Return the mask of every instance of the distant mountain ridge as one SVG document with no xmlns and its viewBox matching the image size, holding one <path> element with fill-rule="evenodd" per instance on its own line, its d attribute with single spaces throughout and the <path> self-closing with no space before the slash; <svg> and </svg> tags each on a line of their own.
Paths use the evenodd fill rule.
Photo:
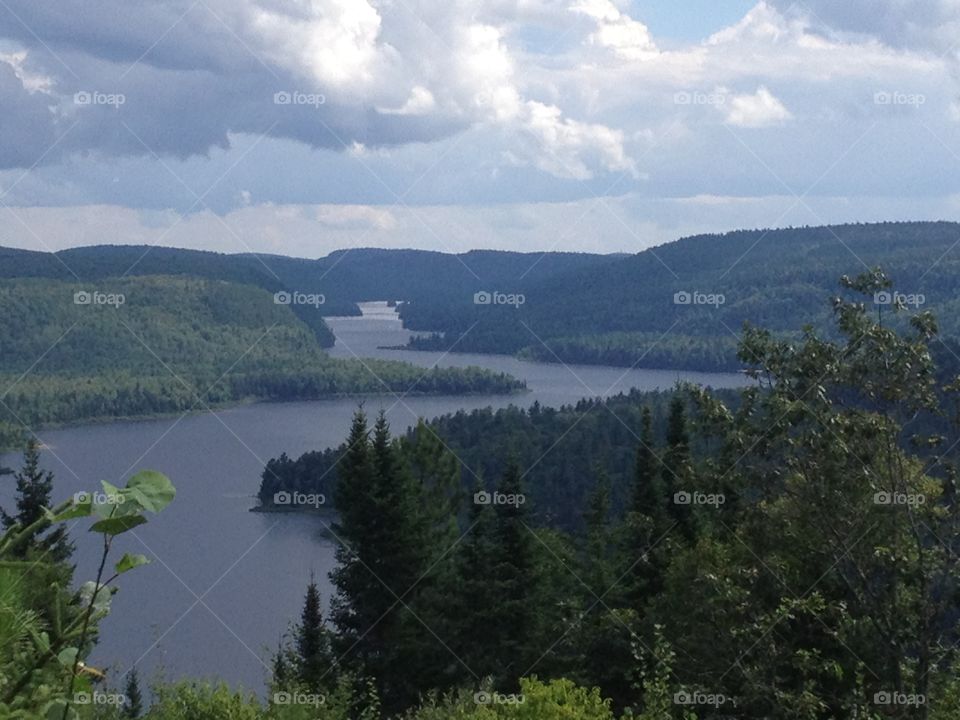
<svg viewBox="0 0 960 720">
<path fill-rule="evenodd" d="M 896 283 L 892 290 L 925 300 L 922 308 L 936 311 L 947 336 L 960 336 L 960 224 L 952 222 L 901 222 L 740 231 L 687 237 L 628 256 L 567 253 L 526 253 L 486 250 L 455 254 L 431 251 L 364 248 L 340 250 L 316 260 L 252 254 L 225 255 L 211 252 L 140 246 L 95 246 L 48 253 L 0 249 L 0 277 L 48 277 L 71 282 L 71 270 L 87 281 L 125 274 L 203 277 L 259 287 L 273 293 L 292 290 L 323 295 L 326 302 L 317 310 L 292 305 L 293 312 L 312 328 L 323 347 L 334 342 L 322 316 L 358 314 L 357 302 L 388 299 L 404 301 L 399 310 L 407 328 L 437 333 L 410 341 L 413 348 L 518 354 L 543 361 L 702 370 L 734 370 L 742 366 L 735 356 L 736 338 L 745 321 L 785 334 L 796 333 L 806 324 L 828 327 L 830 297 L 838 292 L 838 278 L 881 266 Z M 500 298 L 514 298 L 514 304 L 499 304 Z"/>
<path fill-rule="evenodd" d="M 688 237 L 624 258 L 611 258 L 592 267 L 556 274 L 526 287 L 524 303 L 517 308 L 477 306 L 466 291 L 454 302 L 413 302 L 402 306 L 402 316 L 411 329 L 439 331 L 444 335 L 412 341 L 416 347 L 437 349 L 454 346 L 459 352 L 513 352 L 544 361 L 711 370 L 740 368 L 735 356 L 736 337 L 745 321 L 784 333 L 798 333 L 806 323 L 826 328 L 831 311 L 830 297 L 839 293 L 838 280 L 842 274 L 853 276 L 879 265 L 894 281 L 893 291 L 924 298 L 923 308 L 937 312 L 945 335 L 960 336 L 960 224 L 951 222 L 863 224 L 747 231 Z M 690 304 L 677 304 L 678 293 L 693 296 Z M 719 302 L 696 304 L 713 296 Z"/>
</svg>

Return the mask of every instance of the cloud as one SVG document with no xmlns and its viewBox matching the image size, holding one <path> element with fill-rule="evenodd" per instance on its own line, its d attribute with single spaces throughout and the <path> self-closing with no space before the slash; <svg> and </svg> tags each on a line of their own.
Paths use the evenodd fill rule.
<svg viewBox="0 0 960 720">
<path fill-rule="evenodd" d="M 780 124 L 793 117 L 786 107 L 765 87 L 761 85 L 753 95 L 734 95 L 724 106 L 727 122 L 736 126 L 748 128 L 761 128 Z"/>
<path fill-rule="evenodd" d="M 956 63 L 947 52 L 957 2 L 889 0 L 758 2 L 743 18 L 702 41 L 660 41 L 626 0 L 403 0 L 169 0 L 164 2 L 7 0 L 0 4 L 0 187 L 7 205 L 129 208 L 188 215 L 194 243 L 224 218 L 262 230 L 274 252 L 313 241 L 353 243 L 366 232 L 371 243 L 445 244 L 448 230 L 463 220 L 479 246 L 552 238 L 572 220 L 566 209 L 599 196 L 616 206 L 621 195 L 644 199 L 651 212 L 664 213 L 657 198 L 759 198 L 789 187 L 839 198 L 911 196 L 920 211 L 956 179 L 955 159 L 943 147 L 960 148 Z M 675 213 L 652 234 L 664 240 L 688 227 L 713 226 L 707 212 L 726 223 L 778 222 L 775 203 L 697 205 L 696 224 Z M 623 227 L 604 218 L 583 242 L 617 248 Z M 139 224 L 124 221 L 104 237 L 149 237 Z M 77 92 L 124 98 L 122 103 L 75 103 Z M 477 220 L 476 206 L 505 206 L 496 223 Z M 623 223 L 648 228 L 644 215 L 623 211 Z M 429 234 L 411 213 L 420 208 L 438 230 Z M 875 102 L 878 97 L 922 97 L 925 103 Z M 50 236 L 70 236 L 68 215 L 57 215 L 66 225 Z M 730 134 L 738 128 L 765 128 L 764 132 Z M 559 214 L 556 222 L 543 219 L 541 209 Z M 93 231 L 74 242 L 99 240 Z"/>
<path fill-rule="evenodd" d="M 628 60 L 641 60 L 657 56 L 659 51 L 646 25 L 621 12 L 610 0 L 579 0 L 571 7 L 571 11 L 587 16 L 596 23 L 596 29 L 589 37 L 589 43 L 611 50 L 615 55 Z"/>
<path fill-rule="evenodd" d="M 568 155 L 578 177 L 625 166 L 625 147 L 609 148 L 618 135 L 597 122 L 571 119 L 562 104 L 527 95 L 516 70 L 516 52 L 506 35 L 518 17 L 565 14 L 566 8 L 546 2 L 467 2 L 449 5 L 420 0 L 403 7 L 360 0 L 172 0 L 162 5 L 103 0 L 89 11 L 80 0 L 65 0 L 55 7 L 26 0 L 11 0 L 0 16 L 18 16 L 23 22 L 0 22 L 0 36 L 16 42 L 37 75 L 51 79 L 36 95 L 62 111 L 43 125 L 71 131 L 57 158 L 86 151 L 102 157 L 132 155 L 189 158 L 227 147 L 236 134 L 292 139 L 317 148 L 384 147 L 441 140 L 478 124 L 493 124 L 516 133 L 535 132 L 550 146 L 541 107 L 549 104 L 558 150 Z M 641 26 L 615 11 L 598 18 L 597 41 L 629 56 L 642 40 Z M 77 92 L 123 97 L 123 105 L 77 105 L 71 100 Z M 28 153 L 7 153 L 0 167 L 22 166 Z M 528 158 L 531 165 L 547 172 L 557 171 L 557 165 Z M 7 108 L 29 107 L 23 92 Z"/>
<path fill-rule="evenodd" d="M 53 149 L 56 136 L 54 130 L 55 118 L 50 97 L 41 92 L 28 90 L 13 63 L 0 61 L 0 106 L 3 110 L 0 114 L 0 167 L 29 167 Z"/>
<path fill-rule="evenodd" d="M 2 245 L 47 250 L 94 244 L 136 244 L 204 249 L 228 253 L 254 252 L 316 258 L 340 249 L 365 247 L 416 248 L 460 253 L 477 248 L 532 251 L 635 252 L 693 234 L 726 232 L 733 229 L 814 225 L 824 223 L 960 219 L 960 196 L 947 194 L 923 199 L 877 196 L 812 196 L 802 205 L 789 195 L 749 196 L 706 195 L 672 198 L 648 198 L 631 193 L 599 202 L 594 199 L 557 203 L 517 203 L 492 206 L 425 206 L 416 208 L 350 207 L 260 204 L 235 210 L 220 218 L 207 211 L 189 214 L 145 212 L 111 206 L 98 206 L 20 209 L 16 212 L 23 221 L 8 224 Z"/>
<path fill-rule="evenodd" d="M 316 208 L 315 215 L 317 221 L 323 225 L 336 228 L 351 228 L 385 230 L 390 230 L 396 227 L 397 223 L 395 216 L 389 209 L 368 206 L 348 205 L 324 205 Z"/>
<path fill-rule="evenodd" d="M 527 103 L 523 111 L 522 124 L 534 141 L 533 157 L 536 165 L 556 176 L 584 180 L 594 176 L 590 166 L 597 165 L 609 171 L 626 171 L 633 175 L 637 173 L 634 163 L 625 153 L 623 133 L 598 124 L 589 124 L 563 118 L 559 108 L 532 101 Z"/>
<path fill-rule="evenodd" d="M 784 0 L 769 0 L 770 6 L 784 13 L 792 12 L 804 17 L 814 27 L 822 31 L 836 31 L 873 36 L 891 47 L 945 53 L 956 50 L 956 41 L 960 33 L 960 0 L 846 0 L 842 3 L 831 0 L 805 0 L 802 4 Z"/>
</svg>

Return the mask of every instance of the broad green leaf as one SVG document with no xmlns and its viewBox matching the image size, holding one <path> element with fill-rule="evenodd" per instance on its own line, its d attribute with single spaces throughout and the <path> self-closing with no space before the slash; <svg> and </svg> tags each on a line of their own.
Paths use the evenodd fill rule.
<svg viewBox="0 0 960 720">
<path fill-rule="evenodd" d="M 145 556 L 141 554 L 132 555 L 127 553 L 116 563 L 115 568 L 118 575 L 140 566 L 149 564 L 150 560 Z"/>
<path fill-rule="evenodd" d="M 125 516 L 113 517 L 101 520 L 95 523 L 89 530 L 93 532 L 98 532 L 113 536 L 121 534 L 135 527 L 147 522 L 146 518 L 141 515 L 127 515 Z"/>
<path fill-rule="evenodd" d="M 165 508 L 175 497 L 175 488 L 166 476 L 158 472 L 146 470 L 138 473 L 127 483 L 127 490 L 134 491 L 140 504 L 146 510 L 156 513 Z"/>
</svg>

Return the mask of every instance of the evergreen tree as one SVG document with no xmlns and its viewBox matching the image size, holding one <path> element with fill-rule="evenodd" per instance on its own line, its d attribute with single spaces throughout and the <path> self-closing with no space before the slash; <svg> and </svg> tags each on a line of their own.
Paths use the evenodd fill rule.
<svg viewBox="0 0 960 720">
<path fill-rule="evenodd" d="M 457 592 L 449 609 L 450 616 L 456 618 L 453 648 L 457 657 L 463 660 L 453 668 L 463 683 L 476 682 L 476 678 L 492 676 L 498 671 L 497 640 L 491 629 L 497 626 L 499 597 L 491 576 L 495 546 L 496 517 L 492 505 L 480 499 L 488 496 L 478 478 L 468 507 L 465 536 L 458 547 L 456 568 Z"/>
<path fill-rule="evenodd" d="M 273 656 L 271 669 L 272 681 L 275 688 L 287 688 L 294 674 L 291 671 L 291 652 L 282 639 L 278 643 L 277 651 Z"/>
<path fill-rule="evenodd" d="M 692 487 L 693 477 L 689 435 L 687 425 L 684 397 L 681 393 L 676 392 L 670 404 L 667 426 L 666 439 L 667 445 L 661 468 L 665 487 L 669 488 L 668 514 L 689 541 L 695 536 L 695 517 L 692 505 L 681 500 L 678 494 L 692 494 L 697 488 Z"/>
<path fill-rule="evenodd" d="M 307 589 L 300 623 L 296 628 L 295 641 L 297 664 L 297 673 L 300 681 L 307 687 L 316 692 L 321 692 L 323 678 L 329 675 L 335 660 L 332 655 L 329 635 L 323 619 L 320 594 L 312 573 Z"/>
<path fill-rule="evenodd" d="M 8 528 L 15 524 L 25 528 L 43 517 L 45 509 L 52 507 L 53 474 L 42 470 L 39 465 L 40 455 L 40 447 L 37 440 L 31 436 L 25 449 L 22 469 L 15 474 L 17 491 L 16 506 L 16 514 L 11 516 L 4 511 L 2 515 L 4 527 Z M 15 551 L 22 557 L 35 551 L 46 560 L 55 563 L 65 562 L 72 555 L 73 549 L 64 528 L 61 524 L 42 537 L 36 536 Z"/>
<path fill-rule="evenodd" d="M 340 460 L 335 502 L 340 520 L 334 526 L 334 532 L 339 543 L 336 549 L 337 566 L 330 574 L 337 591 L 332 601 L 331 616 L 337 631 L 337 652 L 349 664 L 360 670 L 371 665 L 381 646 L 377 624 L 383 588 L 379 581 L 367 566 L 373 551 L 367 535 L 379 522 L 373 494 L 374 469 L 371 457 L 369 434 L 366 417 L 362 407 L 355 413 L 344 453 Z"/>
<path fill-rule="evenodd" d="M 459 524 L 463 493 L 461 485 L 460 462 L 437 435 L 421 420 L 405 443 L 403 454 L 411 473 L 417 498 L 418 526 L 424 537 L 422 548 L 425 567 L 416 586 L 416 595 L 410 599 L 418 616 L 441 638 L 453 638 L 461 618 L 450 612 L 450 602 L 458 592 L 457 554 L 458 546 L 463 541 Z M 463 673 L 457 659 L 421 625 L 415 638 L 416 646 L 412 651 L 418 659 L 417 668 L 422 675 L 414 680 L 419 688 L 450 688 Z"/>
<path fill-rule="evenodd" d="M 140 717 L 143 711 L 142 702 L 142 696 L 139 684 L 138 674 L 135 665 L 127 675 L 127 679 L 124 694 L 125 703 L 123 710 L 123 716 L 132 720 Z"/>
<path fill-rule="evenodd" d="M 376 681 L 384 709 L 392 712 L 410 705 L 424 688 L 419 686 L 422 658 L 416 651 L 423 628 L 417 614 L 409 609 L 417 604 L 417 588 L 426 568 L 425 549 L 426 534 L 416 484 L 389 433 L 389 428 L 383 412 L 379 415 L 370 440 L 364 414 L 358 411 L 341 466 L 337 499 L 340 522 L 336 531 L 343 547 L 338 548 L 339 567 L 331 574 L 339 592 L 333 610 L 334 622 L 339 631 L 339 652 L 355 659 L 361 672 Z"/>
<path fill-rule="evenodd" d="M 645 406 L 641 418 L 640 442 L 637 449 L 631 494 L 623 528 L 623 548 L 620 563 L 621 573 L 625 573 L 621 585 L 627 607 L 639 612 L 646 600 L 657 592 L 660 586 L 660 576 L 664 563 L 662 556 L 666 550 L 663 543 L 673 524 L 668 511 L 673 500 L 663 476 L 666 472 L 656 454 L 650 409 Z"/>
<path fill-rule="evenodd" d="M 661 461 L 654 452 L 655 440 L 653 436 L 651 410 L 645 406 L 642 411 L 640 441 L 636 454 L 632 491 L 630 499 L 630 511 L 651 518 L 657 530 L 665 531 L 669 524 L 667 517 L 667 510 L 670 500 L 667 489 L 668 485 L 662 477 Z M 678 429 L 678 434 L 682 439 L 682 434 Z M 673 408 L 671 403 L 671 414 Z"/>
<path fill-rule="evenodd" d="M 511 502 L 511 499 L 523 498 L 520 471 L 515 462 L 511 460 L 502 480 L 499 491 L 502 502 L 495 505 L 496 520 L 492 564 L 488 581 L 492 583 L 497 590 L 496 621 L 488 631 L 496 641 L 497 675 L 501 686 L 507 689 L 515 688 L 519 678 L 537 658 L 533 654 L 533 641 L 536 635 L 536 617 L 538 596 L 534 563 L 534 549 L 530 543 L 535 542 L 527 523 L 527 511 L 525 502 Z"/>
</svg>

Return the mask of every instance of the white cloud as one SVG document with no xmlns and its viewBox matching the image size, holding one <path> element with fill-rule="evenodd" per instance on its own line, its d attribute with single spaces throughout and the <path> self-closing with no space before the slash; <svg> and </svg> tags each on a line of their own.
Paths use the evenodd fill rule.
<svg viewBox="0 0 960 720">
<path fill-rule="evenodd" d="M 589 17 L 595 21 L 596 29 L 589 37 L 589 41 L 593 44 L 613 51 L 617 56 L 629 60 L 641 60 L 655 57 L 659 51 L 647 26 L 623 13 L 609 0 L 579 0 L 571 7 L 572 11 Z"/>
<path fill-rule="evenodd" d="M 397 108 L 377 108 L 379 112 L 383 114 L 408 115 L 422 115 L 431 111 L 435 108 L 436 104 L 433 94 L 427 89 L 421 86 L 416 86 L 412 88 L 410 95 L 401 107 Z"/>
<path fill-rule="evenodd" d="M 536 140 L 533 155 L 536 166 L 556 176 L 583 180 L 593 177 L 592 163 L 610 171 L 626 171 L 636 175 L 635 164 L 625 153 L 623 133 L 598 124 L 583 123 L 563 117 L 559 108 L 530 100 L 526 105 L 523 120 L 524 129 Z"/>
<path fill-rule="evenodd" d="M 324 205 L 316 208 L 315 215 L 317 221 L 326 226 L 338 228 L 352 228 L 386 230 L 390 230 L 397 226 L 396 218 L 389 209 L 369 206 L 351 205 Z"/>
<path fill-rule="evenodd" d="M 734 95 L 722 106 L 726 114 L 727 122 L 736 126 L 748 128 L 761 128 L 780 124 L 793 117 L 786 107 L 765 87 L 761 85 L 753 95 Z"/>
</svg>

